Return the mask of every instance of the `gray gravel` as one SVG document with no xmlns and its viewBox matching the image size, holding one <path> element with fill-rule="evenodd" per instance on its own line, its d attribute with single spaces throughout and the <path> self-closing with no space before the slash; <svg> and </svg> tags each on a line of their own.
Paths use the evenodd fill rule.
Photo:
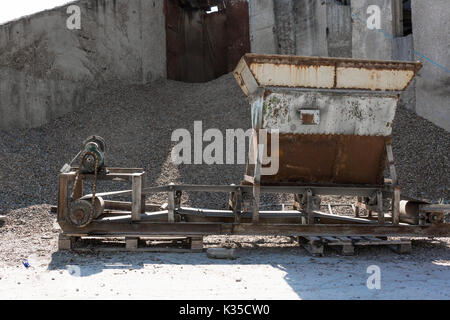
<svg viewBox="0 0 450 320">
<path fill-rule="evenodd" d="M 223 184 L 239 183 L 243 177 L 244 165 L 186 165 L 176 166 L 170 161 L 171 135 L 174 129 L 185 128 L 192 132 L 194 120 L 203 120 L 203 129 L 216 128 L 223 130 L 230 128 L 241 128 L 246 129 L 250 127 L 250 112 L 248 103 L 232 75 L 228 74 L 211 82 L 203 84 L 190 84 L 166 80 L 161 80 L 145 86 L 133 86 L 108 88 L 97 92 L 92 103 L 75 113 L 70 113 L 39 128 L 23 130 L 0 131 L 0 214 L 7 214 L 10 210 L 38 204 L 56 204 L 57 186 L 57 176 L 59 169 L 79 151 L 83 138 L 95 134 L 103 136 L 108 144 L 107 165 L 123 167 L 143 167 L 148 173 L 147 185 L 157 185 L 172 182 L 188 183 Z M 394 154 L 404 195 L 435 200 L 442 198 L 449 199 L 449 188 L 450 164 L 448 152 L 450 148 L 450 134 L 405 109 L 399 109 L 394 128 Z M 182 200 L 188 205 L 225 207 L 227 195 L 219 194 L 192 194 Z M 123 185 L 114 184 L 101 187 L 102 191 L 122 189 Z M 163 194 L 148 200 L 163 201 Z M 276 202 L 278 198 L 265 198 L 266 203 Z"/>
</svg>

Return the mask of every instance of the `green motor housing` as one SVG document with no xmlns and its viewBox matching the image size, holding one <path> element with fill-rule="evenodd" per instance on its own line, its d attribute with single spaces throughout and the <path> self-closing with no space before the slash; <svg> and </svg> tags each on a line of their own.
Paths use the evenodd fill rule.
<svg viewBox="0 0 450 320">
<path fill-rule="evenodd" d="M 100 173 L 104 168 L 105 164 L 105 160 L 106 144 L 103 138 L 96 136 L 91 136 L 83 142 L 84 146 L 83 147 L 84 152 L 83 153 L 83 157 L 80 168 L 80 172 L 84 174 L 95 174 L 95 169 L 96 159 L 97 157 L 97 172 Z"/>
</svg>

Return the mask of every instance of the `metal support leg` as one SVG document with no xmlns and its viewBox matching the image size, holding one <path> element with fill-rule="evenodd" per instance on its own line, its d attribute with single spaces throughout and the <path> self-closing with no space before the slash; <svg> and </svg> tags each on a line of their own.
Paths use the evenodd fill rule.
<svg viewBox="0 0 450 320">
<path fill-rule="evenodd" d="M 306 211 L 308 216 L 307 220 L 308 224 L 314 224 L 314 205 L 313 201 L 314 201 L 312 192 L 311 190 L 307 190 L 306 195 Z"/>
<path fill-rule="evenodd" d="M 175 193 L 174 191 L 170 191 L 169 193 L 168 191 L 168 222 L 170 223 L 174 223 L 175 221 L 174 215 L 175 209 Z"/>
<path fill-rule="evenodd" d="M 132 176 L 132 212 L 131 217 L 132 215 L 132 221 L 140 221 L 141 217 L 142 207 L 142 176 L 141 174 L 137 174 Z"/>
<path fill-rule="evenodd" d="M 377 198 L 378 222 L 381 225 L 385 224 L 385 219 L 383 207 L 383 196 L 381 191 L 378 191 L 377 194 Z"/>
<path fill-rule="evenodd" d="M 386 149 L 389 166 L 389 168 L 392 180 L 392 184 L 394 189 L 392 200 L 392 222 L 394 225 L 398 225 L 400 221 L 399 202 L 400 204 L 400 193 L 401 191 L 399 186 L 398 185 L 398 179 L 395 166 L 393 154 L 392 145 L 390 144 L 386 144 Z"/>
<path fill-rule="evenodd" d="M 264 151 L 259 149 L 259 135 L 255 129 L 253 132 L 253 149 L 255 164 L 255 168 L 253 180 L 253 202 L 252 223 L 259 223 L 259 217 L 260 195 L 260 191 L 261 169 L 262 164 L 261 161 L 262 154 Z"/>
</svg>

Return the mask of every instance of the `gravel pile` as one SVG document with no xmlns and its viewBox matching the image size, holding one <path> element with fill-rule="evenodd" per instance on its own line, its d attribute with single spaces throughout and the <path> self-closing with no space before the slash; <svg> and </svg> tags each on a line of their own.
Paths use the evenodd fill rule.
<svg viewBox="0 0 450 320">
<path fill-rule="evenodd" d="M 57 250 L 57 240 L 60 229 L 56 222 L 55 216 L 50 213 L 50 205 L 37 205 L 10 211 L 6 218 L 4 226 L 0 228 L 0 265 L 5 264 L 20 264 L 21 259 L 26 259 L 31 256 L 47 256 Z"/>
<path fill-rule="evenodd" d="M 22 130 L 0 131 L 0 214 L 7 214 L 11 210 L 41 204 L 56 204 L 58 170 L 80 150 L 82 140 L 92 134 L 102 135 L 108 142 L 107 165 L 121 167 L 143 167 L 148 173 L 147 185 L 160 185 L 172 182 L 200 184 L 223 184 L 240 183 L 246 165 L 185 165 L 175 166 L 171 161 L 170 152 L 175 143 L 171 142 L 171 135 L 174 129 L 184 128 L 192 132 L 194 121 L 203 120 L 203 131 L 209 128 L 220 128 L 224 133 L 227 128 L 241 128 L 245 130 L 250 127 L 250 112 L 248 103 L 232 75 L 228 75 L 204 84 L 192 84 L 162 80 L 143 86 L 111 87 L 97 92 L 92 102 L 77 112 L 70 113 L 39 128 Z M 399 109 L 394 128 L 394 153 L 403 195 L 434 200 L 441 198 L 449 199 L 450 162 L 448 152 L 450 148 L 450 134 L 405 109 Z M 190 194 L 183 199 L 186 205 L 198 206 L 225 207 L 227 194 Z M 126 187 L 117 183 L 100 187 L 101 191 L 115 190 Z M 266 203 L 278 202 L 279 197 L 265 198 Z M 165 201 L 164 194 L 148 200 Z"/>
<path fill-rule="evenodd" d="M 448 202 L 450 199 L 450 133 L 404 108 L 399 108 L 397 112 L 393 130 L 393 148 L 396 168 L 399 178 L 399 182 L 402 188 L 402 194 L 412 198 L 422 199 L 426 199 L 434 202 L 443 199 Z"/>
</svg>

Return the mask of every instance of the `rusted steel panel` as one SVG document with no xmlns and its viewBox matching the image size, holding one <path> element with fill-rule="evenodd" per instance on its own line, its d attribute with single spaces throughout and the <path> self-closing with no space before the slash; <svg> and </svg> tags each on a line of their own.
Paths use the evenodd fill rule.
<svg viewBox="0 0 450 320">
<path fill-rule="evenodd" d="M 239 1 L 233 0 L 225 0 L 226 7 L 227 23 L 226 30 L 227 28 L 227 39 L 228 47 L 227 51 L 228 65 L 227 71 L 229 72 L 233 71 L 243 55 L 250 52 L 250 38 L 249 15 L 249 5 L 247 1 L 243 0 Z"/>
<path fill-rule="evenodd" d="M 390 142 L 391 137 L 373 136 L 302 134 L 296 134 L 280 133 L 279 138 L 279 170 L 277 174 L 272 176 L 261 176 L 261 183 L 265 185 L 296 184 L 312 183 L 317 184 L 346 184 L 369 185 L 384 185 L 384 171 L 386 160 L 385 143 Z M 271 149 L 269 137 L 268 142 L 268 150 L 270 155 Z"/>
<path fill-rule="evenodd" d="M 334 86 L 335 76 L 335 66 L 297 65 L 275 64 L 253 63 L 249 66 L 252 72 L 259 83 L 264 86 L 279 86 L 294 87 L 317 88 L 331 88 Z"/>
<path fill-rule="evenodd" d="M 227 0 L 223 1 L 204 1 L 200 2 L 169 0 L 165 0 L 167 63 L 167 74 L 169 79 L 190 82 L 202 82 L 209 81 L 229 72 L 235 68 L 241 56 L 250 50 L 248 3 L 244 1 Z M 207 14 L 205 10 L 217 4 L 219 8 L 218 12 Z"/>
<path fill-rule="evenodd" d="M 337 78 L 336 88 L 359 88 L 372 90 L 393 91 L 401 91 L 405 89 L 415 75 L 414 70 L 385 70 L 361 68 L 348 68 L 338 67 L 336 71 L 336 80 Z"/>
<path fill-rule="evenodd" d="M 346 89 L 390 91 L 403 91 L 423 65 L 419 62 L 382 61 L 349 59 L 343 58 L 303 57 L 294 56 L 274 55 L 246 54 L 241 61 L 249 66 L 255 79 L 261 87 L 272 86 L 282 87 L 313 88 Z"/>
</svg>

